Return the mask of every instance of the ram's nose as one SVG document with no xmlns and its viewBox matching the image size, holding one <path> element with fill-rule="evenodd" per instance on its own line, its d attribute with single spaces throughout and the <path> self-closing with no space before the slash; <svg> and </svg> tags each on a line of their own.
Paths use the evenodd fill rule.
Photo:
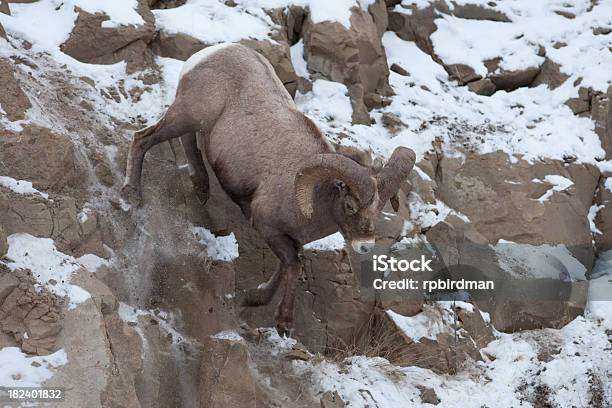
<svg viewBox="0 0 612 408">
<path fill-rule="evenodd" d="M 355 252 L 362 254 L 368 253 L 369 252 L 374 248 L 375 244 L 375 240 L 373 239 L 370 239 L 366 240 L 353 240 L 351 244 L 352 247 Z"/>
</svg>

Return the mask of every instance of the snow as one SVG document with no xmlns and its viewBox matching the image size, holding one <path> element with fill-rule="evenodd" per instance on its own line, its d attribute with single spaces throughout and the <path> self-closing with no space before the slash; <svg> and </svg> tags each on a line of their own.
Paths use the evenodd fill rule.
<svg viewBox="0 0 612 408">
<path fill-rule="evenodd" d="M 531 278 L 550 278 L 564 280 L 586 280 L 586 267 L 580 263 L 564 245 L 534 245 L 518 243 L 504 240 L 499 240 L 497 244 L 491 247 L 495 250 L 497 255 L 499 264 L 503 269 L 514 277 Z"/>
<path fill-rule="evenodd" d="M 222 1 L 212 0 L 191 0 L 182 6 L 163 10 L 153 10 L 156 21 L 156 29 L 161 30 L 169 34 L 184 33 L 209 44 L 215 44 L 221 42 L 236 42 L 244 38 L 257 39 L 267 39 L 273 25 L 272 20 L 261 8 L 239 4 L 235 7 L 226 6 Z"/>
<path fill-rule="evenodd" d="M 5 347 L 0 349 L 0 385 L 3 387 L 38 387 L 42 386 L 44 382 L 52 377 L 56 369 L 67 364 L 68 360 L 65 351 L 61 349 L 47 356 L 29 356 L 21 351 L 18 347 Z M 33 365 L 35 363 L 40 366 Z"/>
<path fill-rule="evenodd" d="M 552 196 L 554 192 L 559 192 L 564 191 L 570 188 L 574 183 L 569 179 L 565 177 L 558 175 L 546 175 L 544 179 L 545 182 L 553 186 L 545 192 L 542 196 L 536 199 L 542 203 L 549 200 Z M 542 181 L 538 179 L 534 179 L 533 182 L 537 183 L 541 183 Z"/>
<path fill-rule="evenodd" d="M 48 194 L 41 192 L 33 187 L 32 183 L 24 180 L 17 180 L 10 177 L 4 176 L 0 176 L 0 186 L 7 188 L 14 192 L 18 194 L 29 195 L 38 195 L 48 200 Z"/>
<path fill-rule="evenodd" d="M 22 269 L 30 269 L 36 282 L 58 296 L 67 296 L 69 300 L 68 310 L 74 309 L 79 304 L 91 298 L 89 293 L 78 286 L 70 284 L 72 274 L 84 266 L 78 260 L 57 250 L 52 239 L 39 238 L 23 233 L 9 235 L 8 240 L 9 247 L 7 257 L 13 261 L 6 264 L 11 270 Z M 52 280 L 56 281 L 55 285 Z"/>
<path fill-rule="evenodd" d="M 207 249 L 207 253 L 210 258 L 214 260 L 228 261 L 229 262 L 235 260 L 239 255 L 239 250 L 238 243 L 233 233 L 231 233 L 227 236 L 216 236 L 211 232 L 209 230 L 202 227 L 193 227 L 190 229 L 200 244 L 204 245 Z"/>
<path fill-rule="evenodd" d="M 595 220 L 599 211 L 604 208 L 605 208 L 605 205 L 598 205 L 594 204 L 589 208 L 589 212 L 587 216 L 589 222 L 591 234 L 598 234 L 600 235 L 603 234 L 601 230 L 597 227 Z"/>
<path fill-rule="evenodd" d="M 322 251 L 329 250 L 329 251 L 342 250 L 345 245 L 345 240 L 343 236 L 340 232 L 336 232 L 336 233 L 315 241 L 309 243 L 303 246 L 304 249 L 311 250 L 318 250 Z"/>
<path fill-rule="evenodd" d="M 449 408 L 516 407 L 522 406 L 531 407 L 529 396 L 520 390 L 524 388 L 529 393 L 535 392 L 534 388 L 539 385 L 549 386 L 550 390 L 549 399 L 552 406 L 567 407 L 586 407 L 590 397 L 589 372 L 602 379 L 605 390 L 606 376 L 612 368 L 612 359 L 602 358 L 601 351 L 609 347 L 608 338 L 598 320 L 579 317 L 560 330 L 551 329 L 528 331 L 512 334 L 498 333 L 496 339 L 483 349 L 484 361 L 470 363 L 455 375 L 437 374 L 430 370 L 417 367 L 397 367 L 380 357 L 369 358 L 364 356 L 351 357 L 340 363 L 325 361 L 307 362 L 297 361 L 293 363 L 296 373 L 308 379 L 316 396 L 328 391 L 337 391 L 348 406 L 355 408 L 377 407 L 382 408 L 392 408 L 402 406 L 430 406 L 421 403 L 417 386 L 432 387 L 442 402 L 437 406 Z M 558 348 L 558 354 L 552 354 L 550 361 L 541 361 L 538 357 L 540 350 Z"/>
<path fill-rule="evenodd" d="M 607 177 L 604 183 L 604 186 L 608 191 L 612 193 L 612 177 L 608 177 L 608 179 Z"/>
<path fill-rule="evenodd" d="M 226 330 L 213 335 L 212 337 L 218 339 L 228 340 L 235 341 L 244 341 L 244 340 L 236 331 L 230 330 Z"/>
<path fill-rule="evenodd" d="M 537 55 L 538 47 L 522 36 L 523 30 L 521 26 L 510 23 L 481 20 L 464 19 L 451 16 L 445 16 L 434 21 L 438 29 L 431 35 L 431 39 L 438 56 L 447 64 L 464 64 L 474 68 L 475 72 L 483 77 L 487 75 L 487 69 L 482 61 L 504 56 L 499 67 L 507 71 L 520 70 L 540 66 L 545 59 Z"/>
<path fill-rule="evenodd" d="M 409 338 L 416 342 L 420 342 L 421 338 L 427 338 L 432 340 L 436 340 L 438 334 L 446 332 L 446 326 L 443 321 L 431 313 L 423 312 L 411 317 L 403 316 L 388 309 L 385 313 L 390 317 L 400 330 L 404 332 Z"/>
<path fill-rule="evenodd" d="M 409 200 L 408 200 L 412 221 L 422 229 L 432 227 L 440 222 L 444 221 L 448 216 L 453 215 L 457 216 L 468 224 L 470 221 L 468 217 L 456 211 L 449 207 L 440 200 L 436 199 L 435 204 L 425 203 L 418 194 L 412 192 L 409 196 Z"/>
<path fill-rule="evenodd" d="M 297 75 L 304 78 L 309 78 L 309 73 L 307 69 L 307 63 L 304 57 L 304 42 L 301 38 L 297 43 L 290 48 L 291 60 L 293 66 Z"/>
<path fill-rule="evenodd" d="M 296 103 L 302 112 L 315 117 L 324 117 L 328 122 L 337 123 L 350 123 L 352 116 L 352 109 L 348 94 L 348 90 L 346 86 L 340 83 L 321 79 L 313 81 L 313 87 L 312 91 L 305 95 L 300 93 L 296 94 Z"/>
<path fill-rule="evenodd" d="M 93 254 L 86 254 L 76 259 L 77 262 L 91 272 L 96 272 L 96 270 L 102 267 L 111 265 L 107 260 L 106 260 Z"/>
</svg>

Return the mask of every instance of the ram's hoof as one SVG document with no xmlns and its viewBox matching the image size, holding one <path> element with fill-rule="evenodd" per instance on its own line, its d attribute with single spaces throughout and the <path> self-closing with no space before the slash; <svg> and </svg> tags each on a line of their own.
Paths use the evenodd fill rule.
<svg viewBox="0 0 612 408">
<path fill-rule="evenodd" d="M 140 206 L 141 202 L 141 194 L 140 189 L 136 188 L 129 184 L 125 184 L 121 189 L 121 197 L 129 204 L 136 207 Z"/>
<path fill-rule="evenodd" d="M 276 329 L 280 337 L 287 337 L 287 338 L 291 337 L 291 333 L 293 330 L 293 323 L 290 321 L 287 320 L 283 321 L 278 321 L 276 325 Z"/>
</svg>

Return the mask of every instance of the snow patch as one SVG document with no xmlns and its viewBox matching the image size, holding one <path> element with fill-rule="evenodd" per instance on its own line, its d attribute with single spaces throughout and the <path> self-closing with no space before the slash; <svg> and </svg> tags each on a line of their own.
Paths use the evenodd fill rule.
<svg viewBox="0 0 612 408">
<path fill-rule="evenodd" d="M 69 300 L 69 310 L 73 309 L 79 304 L 91 298 L 90 294 L 79 286 L 70 284 L 72 274 L 84 266 L 78 260 L 57 250 L 52 239 L 39 238 L 23 233 L 9 235 L 8 240 L 9 247 L 7 257 L 13 261 L 6 264 L 11 270 L 22 269 L 30 269 L 38 285 L 61 297 L 68 296 Z"/>
<path fill-rule="evenodd" d="M 206 228 L 193 226 L 191 230 L 198 242 L 206 247 L 208 256 L 212 259 L 230 262 L 237 258 L 239 255 L 239 250 L 238 243 L 233 233 L 226 236 L 216 236 Z"/>
<path fill-rule="evenodd" d="M 18 347 L 5 347 L 0 349 L 0 385 L 4 387 L 39 387 L 53 376 L 56 369 L 67 364 L 68 360 L 65 351 L 61 349 L 47 356 L 29 356 L 21 351 Z"/>
<path fill-rule="evenodd" d="M 345 240 L 343 236 L 339 231 L 333 234 L 318 240 L 311 242 L 303 246 L 304 249 L 325 251 L 326 250 L 332 251 L 339 250 L 343 249 L 345 245 Z"/>
<path fill-rule="evenodd" d="M 48 194 L 41 192 L 33 187 L 32 183 L 28 181 L 22 180 L 17 180 L 10 177 L 4 176 L 0 176 L 0 185 L 18 194 L 29 195 L 38 195 L 48 200 Z"/>
</svg>

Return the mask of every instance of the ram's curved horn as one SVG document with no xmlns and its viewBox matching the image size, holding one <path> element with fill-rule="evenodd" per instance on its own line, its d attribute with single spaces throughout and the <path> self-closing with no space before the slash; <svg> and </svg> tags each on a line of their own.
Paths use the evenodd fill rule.
<svg viewBox="0 0 612 408">
<path fill-rule="evenodd" d="M 369 170 L 357 163 L 353 160 L 337 153 L 325 153 L 309 157 L 302 164 L 296 175 L 294 183 L 295 196 L 297 201 L 298 206 L 303 215 L 308 218 L 312 215 L 313 209 L 314 190 L 317 184 L 326 179 L 336 179 L 344 182 L 351 192 L 361 205 L 365 205 L 371 202 L 375 197 L 376 188 L 375 182 L 369 174 Z"/>
<path fill-rule="evenodd" d="M 377 181 L 379 200 L 379 209 L 382 209 L 387 201 L 391 200 L 393 208 L 397 211 L 398 204 L 397 194 L 401 184 L 408 176 L 414 165 L 416 158 L 415 152 L 411 149 L 404 147 L 397 147 L 386 164 L 377 176 Z"/>
</svg>

